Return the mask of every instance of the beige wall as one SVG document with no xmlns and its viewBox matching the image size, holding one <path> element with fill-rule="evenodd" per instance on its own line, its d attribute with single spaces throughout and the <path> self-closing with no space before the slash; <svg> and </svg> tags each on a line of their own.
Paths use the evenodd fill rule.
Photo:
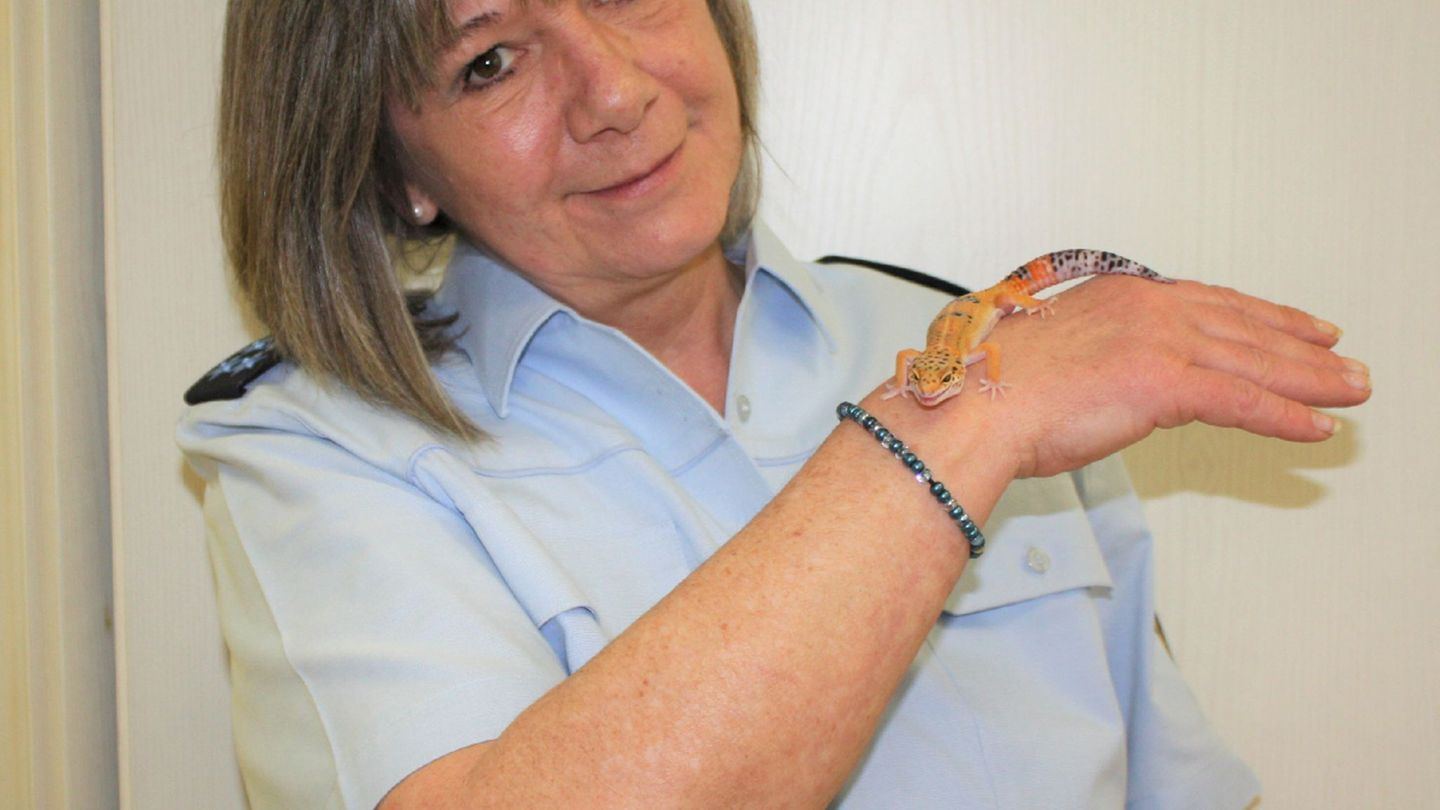
<svg viewBox="0 0 1440 810">
<path fill-rule="evenodd" d="M 774 163 L 767 194 L 773 223 L 802 255 L 844 251 L 919 266 L 981 287 L 1032 255 L 1061 247 L 1094 246 L 1128 254 L 1168 273 L 1224 284 L 1306 308 L 1346 328 L 1342 349 L 1373 365 L 1376 397 L 1347 416 L 1345 433 L 1323 446 L 1295 446 L 1198 426 L 1159 434 L 1126 454 L 1158 539 L 1158 600 L 1177 659 L 1214 722 L 1262 775 L 1266 808 L 1440 808 L 1440 542 L 1440 526 L 1430 515 L 1440 463 L 1440 276 L 1433 259 L 1440 255 L 1440 5 L 1431 0 L 1381 3 L 1105 0 L 1086 2 L 901 2 L 885 6 L 836 0 L 758 1 L 768 85 L 765 131 Z"/>
<path fill-rule="evenodd" d="M 1041 250 L 1084 244 L 1124 252 L 1169 272 L 1225 284 L 1300 304 L 1347 327 L 1346 350 L 1372 363 L 1378 393 L 1330 444 L 1299 448 L 1197 427 L 1159 435 L 1128 454 L 1158 536 L 1160 601 L 1177 657 L 1216 723 L 1263 775 L 1267 808 L 1440 806 L 1439 598 L 1429 583 L 1440 570 L 1440 537 L 1423 508 L 1440 468 L 1439 276 L 1425 259 L 1440 253 L 1440 48 L 1440 6 L 1432 2 L 1186 3 L 1104 0 L 1088 3 L 753 0 L 763 35 L 769 219 L 801 255 L 843 251 L 914 265 L 978 286 Z M 108 375 L 99 369 L 97 220 L 93 62 L 94 3 L 14 0 L 0 11 L 7 62 L 0 66 L 0 468 L 1 721 L 30 725 L 27 744 L 0 752 L 0 805 L 102 808 L 118 767 L 120 804 L 131 807 L 240 807 L 229 751 L 223 672 L 195 492 L 170 439 L 183 387 L 247 336 L 225 288 L 215 227 L 211 122 L 222 3 L 102 2 Z M 105 421 L 108 415 L 118 642 L 119 755 L 107 749 L 105 601 Z"/>
<path fill-rule="evenodd" d="M 120 778 L 122 806 L 140 809 L 203 806 L 217 810 L 240 806 L 242 795 L 230 754 L 227 688 L 195 479 L 184 467 L 172 437 L 183 392 L 199 375 L 247 340 L 227 290 L 218 235 L 214 182 L 214 114 L 224 3 L 104 0 L 105 25 L 108 335 L 110 350 L 115 570 Z"/>
<path fill-rule="evenodd" d="M 93 3 L 14 0 L 0 10 L 0 176 L 0 541 L 0 731 L 4 736 L 0 768 L 0 807 L 105 807 L 114 805 L 116 792 L 114 668 L 110 627 L 110 545 L 108 509 L 104 289 L 102 254 L 98 10 Z"/>
<path fill-rule="evenodd" d="M 32 739 L 28 684 L 28 630 L 26 620 L 25 545 L 15 540 L 24 536 L 24 496 L 20 450 L 24 438 L 20 418 L 20 387 L 19 362 L 23 352 L 19 324 L 19 256 L 16 247 L 17 222 L 14 213 L 18 192 L 16 180 L 14 65 L 13 56 L 14 24 L 9 3 L 0 5 L 0 40 L 6 58 L 0 58 L 0 729 L 8 729 L 9 740 L 0 741 L 0 805 L 26 807 L 32 794 L 28 741 Z"/>
</svg>

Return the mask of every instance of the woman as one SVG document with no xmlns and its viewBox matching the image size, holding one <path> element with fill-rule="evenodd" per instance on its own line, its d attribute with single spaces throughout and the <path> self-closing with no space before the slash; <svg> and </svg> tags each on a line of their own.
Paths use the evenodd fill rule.
<svg viewBox="0 0 1440 810">
<path fill-rule="evenodd" d="M 753 43 L 744 0 L 454 0 L 448 4 L 233 0 L 228 14 L 222 145 L 227 241 L 239 279 L 288 360 L 243 381 L 243 396 L 199 404 L 180 427 L 181 443 L 206 479 L 212 550 L 233 670 L 237 747 L 255 806 L 783 806 L 1244 807 L 1256 791 L 1252 775 L 1216 741 L 1150 634 L 1149 538 L 1113 453 L 1159 428 L 1199 420 L 1303 442 L 1326 438 L 1334 423 L 1310 407 L 1358 404 L 1369 394 L 1362 366 L 1331 353 L 1337 330 L 1298 311 L 1206 286 L 1104 278 L 1067 292 L 1056 319 L 1007 318 L 996 331 L 1016 394 L 995 403 L 968 393 L 931 410 L 875 389 L 944 298 L 861 270 L 798 264 L 754 218 Z M 991 537 L 985 556 L 973 563 L 957 526 L 864 429 L 835 421 L 836 402 L 864 396 L 860 404 L 911 447 Z M 452 230 L 462 238 L 442 289 L 410 321 L 386 240 Z"/>
</svg>

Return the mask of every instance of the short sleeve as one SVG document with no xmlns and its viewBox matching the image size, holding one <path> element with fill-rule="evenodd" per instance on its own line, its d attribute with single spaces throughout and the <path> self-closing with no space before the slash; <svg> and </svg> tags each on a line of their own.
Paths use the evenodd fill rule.
<svg viewBox="0 0 1440 810">
<path fill-rule="evenodd" d="M 369 809 L 410 772 L 454 750 L 496 737 L 518 714 L 566 676 L 555 652 L 515 599 L 467 521 L 447 504 L 437 503 L 400 472 L 380 468 L 323 437 L 289 430 L 225 427 L 194 421 L 181 427 L 181 443 L 207 482 L 205 506 L 223 630 L 230 650 L 236 743 L 250 801 L 255 808 L 340 806 Z"/>
<path fill-rule="evenodd" d="M 1132 810 L 1243 810 L 1259 792 L 1260 785 L 1250 768 L 1231 751 L 1212 727 L 1156 634 L 1153 588 L 1153 539 L 1120 457 L 1115 455 L 1072 474 L 1115 585 L 1112 595 L 1099 604 L 1113 680 L 1127 725 L 1127 809 Z"/>
<path fill-rule="evenodd" d="M 1250 768 L 1231 751 L 1206 720 L 1196 700 L 1157 638 L 1149 644 L 1151 664 L 1147 703 L 1137 709 L 1130 755 L 1131 776 L 1127 810 L 1244 810 L 1260 792 L 1260 783 Z"/>
</svg>

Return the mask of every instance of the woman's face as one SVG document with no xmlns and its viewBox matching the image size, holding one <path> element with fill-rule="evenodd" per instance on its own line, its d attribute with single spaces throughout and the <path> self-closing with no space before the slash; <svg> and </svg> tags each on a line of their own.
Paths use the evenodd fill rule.
<svg viewBox="0 0 1440 810">
<path fill-rule="evenodd" d="M 715 243 L 723 224 L 742 149 L 737 93 L 728 62 L 705 0 L 451 0 L 450 12 L 463 34 L 457 46 L 439 58 L 437 85 L 423 95 L 417 110 L 393 101 L 389 109 L 411 198 L 429 211 L 442 210 L 464 233 L 557 294 L 602 279 L 651 279 L 685 265 Z"/>
</svg>

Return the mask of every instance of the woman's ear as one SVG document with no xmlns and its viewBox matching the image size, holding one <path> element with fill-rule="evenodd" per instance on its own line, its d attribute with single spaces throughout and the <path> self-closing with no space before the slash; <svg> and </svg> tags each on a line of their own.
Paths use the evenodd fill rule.
<svg viewBox="0 0 1440 810">
<path fill-rule="evenodd" d="M 431 196 L 412 180 L 408 176 L 404 182 L 405 194 L 409 207 L 407 214 L 412 224 L 423 227 L 432 224 L 439 215 L 439 208 Z"/>
<path fill-rule="evenodd" d="M 380 154 L 381 169 L 392 205 L 398 208 L 401 215 L 412 225 L 422 227 L 432 224 L 440 214 L 439 206 L 435 199 L 416 178 L 424 175 L 423 170 L 408 152 L 406 145 L 395 128 L 396 113 L 403 114 L 405 109 L 398 101 L 390 100 L 388 110 L 389 118 L 382 130 Z"/>
</svg>

